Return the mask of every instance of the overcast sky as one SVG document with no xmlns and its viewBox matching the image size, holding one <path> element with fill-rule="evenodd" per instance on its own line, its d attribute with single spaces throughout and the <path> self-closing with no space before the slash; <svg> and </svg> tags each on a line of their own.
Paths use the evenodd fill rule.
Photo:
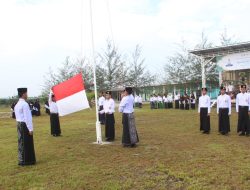
<svg viewBox="0 0 250 190">
<path fill-rule="evenodd" d="M 149 69 L 154 73 L 161 69 L 166 61 L 166 57 L 172 55 L 177 49 L 177 44 L 184 40 L 188 42 L 191 48 L 199 42 L 202 30 L 206 33 L 209 38 L 215 45 L 219 45 L 220 34 L 227 28 L 229 36 L 235 36 L 238 41 L 250 41 L 250 27 L 249 23 L 250 13 L 250 0 L 244 0 L 130 0 L 92 0 L 93 4 L 93 16 L 94 32 L 95 50 L 100 51 L 104 49 L 107 38 L 113 38 L 119 49 L 124 52 L 128 53 L 132 52 L 136 44 L 140 44 L 143 48 L 143 55 L 146 59 L 146 63 Z M 16 95 L 16 87 L 29 87 L 29 96 L 35 96 L 40 94 L 46 72 L 51 68 L 56 68 L 64 61 L 66 56 L 74 58 L 79 58 L 82 56 L 89 56 L 90 48 L 90 31 L 89 0 L 0 0 L 0 90 L 0 97 L 5 97 Z"/>
</svg>

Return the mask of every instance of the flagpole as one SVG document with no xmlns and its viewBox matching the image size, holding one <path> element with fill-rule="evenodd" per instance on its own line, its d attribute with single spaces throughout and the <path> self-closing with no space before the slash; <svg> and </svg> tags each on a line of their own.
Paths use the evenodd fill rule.
<svg viewBox="0 0 250 190">
<path fill-rule="evenodd" d="M 94 43 L 93 26 L 92 9 L 92 0 L 89 0 L 90 10 L 90 14 L 91 36 L 92 55 L 91 58 L 93 65 L 94 84 L 95 100 L 96 116 L 96 136 L 97 140 L 96 143 L 98 144 L 102 144 L 102 139 L 101 126 L 99 120 L 98 108 L 97 103 L 97 93 L 96 76 L 96 66 L 95 57 Z"/>
</svg>

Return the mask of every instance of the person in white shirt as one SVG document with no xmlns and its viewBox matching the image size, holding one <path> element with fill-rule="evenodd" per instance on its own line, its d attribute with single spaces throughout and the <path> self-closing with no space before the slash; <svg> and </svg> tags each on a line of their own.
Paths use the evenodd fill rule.
<svg viewBox="0 0 250 190">
<path fill-rule="evenodd" d="M 59 118 L 58 109 L 56 102 L 56 99 L 52 91 L 51 91 L 49 95 L 49 100 L 48 100 L 50 111 L 50 121 L 51 131 L 51 135 L 55 137 L 61 136 L 61 131 Z"/>
<path fill-rule="evenodd" d="M 200 115 L 200 131 L 203 131 L 204 134 L 209 134 L 210 132 L 210 109 L 211 111 L 210 104 L 210 98 L 207 94 L 207 88 L 202 88 L 202 94 L 199 98 L 199 104 L 198 111 Z"/>
<path fill-rule="evenodd" d="M 115 137 L 115 120 L 114 116 L 115 108 L 115 103 L 111 96 L 111 92 L 109 91 L 107 91 L 106 94 L 106 98 L 103 105 L 104 110 L 105 114 L 105 133 L 106 141 L 114 141 Z"/>
<path fill-rule="evenodd" d="M 103 105 L 105 100 L 104 93 L 105 92 L 101 92 L 98 100 L 99 112 L 99 120 L 101 125 L 104 125 L 105 123 L 105 113 L 101 110 L 103 110 Z"/>
<path fill-rule="evenodd" d="M 139 108 L 142 108 L 142 98 L 139 94 L 138 99 L 138 104 Z"/>
<path fill-rule="evenodd" d="M 33 128 L 32 117 L 29 105 L 26 101 L 28 97 L 27 92 L 27 88 L 17 88 L 18 92 L 19 100 L 15 106 L 14 108 L 16 117 L 17 124 L 18 140 L 18 161 L 19 159 L 18 165 L 22 166 L 29 165 L 34 165 L 36 162 L 33 137 Z"/>
<path fill-rule="evenodd" d="M 185 105 L 184 106 L 185 110 L 189 110 L 189 107 L 190 99 L 189 97 L 186 92 L 184 95 L 184 103 Z"/>
<path fill-rule="evenodd" d="M 156 94 L 154 94 L 154 109 L 158 109 L 158 96 L 157 98 Z"/>
<path fill-rule="evenodd" d="M 164 107 L 166 109 L 168 109 L 168 99 L 166 94 L 165 93 L 163 97 Z"/>
<path fill-rule="evenodd" d="M 195 110 L 193 109 L 195 109 L 196 101 L 194 94 L 193 92 L 190 97 L 191 109 Z"/>
<path fill-rule="evenodd" d="M 159 93 L 157 98 L 158 104 L 158 109 L 164 108 L 163 107 L 163 100 L 161 95 Z"/>
<path fill-rule="evenodd" d="M 239 136 L 249 136 L 250 130 L 249 122 L 250 106 L 250 98 L 249 94 L 246 93 L 246 85 L 241 85 L 241 93 L 237 94 L 236 99 L 236 112 L 238 112 L 238 123 L 237 130 L 238 134 L 240 132 Z"/>
<path fill-rule="evenodd" d="M 139 107 L 139 105 L 138 98 L 139 98 L 137 94 L 134 99 L 134 101 L 135 107 Z"/>
<path fill-rule="evenodd" d="M 134 105 L 134 98 L 132 94 L 132 92 L 133 92 L 131 87 L 126 87 L 124 91 L 125 92 L 125 96 L 122 99 L 119 106 L 119 112 L 123 113 L 122 117 L 123 131 L 122 139 L 122 143 L 124 147 L 135 147 L 139 140 L 135 124 L 135 120 L 133 112 L 134 112 L 133 103 Z"/>
<path fill-rule="evenodd" d="M 174 97 L 175 103 L 175 109 L 179 109 L 180 107 L 179 103 L 180 99 L 180 94 L 178 94 L 176 93 Z"/>
<path fill-rule="evenodd" d="M 155 108 L 154 102 L 154 98 L 153 95 L 150 95 L 150 108 L 153 109 Z"/>
<path fill-rule="evenodd" d="M 223 135 L 227 135 L 230 131 L 230 124 L 229 117 L 231 114 L 231 100 L 230 96 L 226 94 L 226 89 L 225 87 L 221 87 L 220 90 L 221 94 L 218 96 L 217 101 L 217 113 L 219 117 L 219 133 L 221 133 Z"/>
</svg>

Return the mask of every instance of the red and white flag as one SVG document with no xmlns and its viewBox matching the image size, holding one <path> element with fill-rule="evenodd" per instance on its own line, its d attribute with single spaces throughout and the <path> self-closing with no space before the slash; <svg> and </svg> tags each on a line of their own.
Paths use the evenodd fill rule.
<svg viewBox="0 0 250 190">
<path fill-rule="evenodd" d="M 53 87 L 52 90 L 55 96 L 56 102 L 58 108 L 59 116 L 64 116 L 81 110 L 89 108 L 89 103 L 86 94 L 84 84 L 84 82 L 82 78 L 82 74 L 79 74 L 75 76 L 66 81 L 59 84 Z"/>
</svg>

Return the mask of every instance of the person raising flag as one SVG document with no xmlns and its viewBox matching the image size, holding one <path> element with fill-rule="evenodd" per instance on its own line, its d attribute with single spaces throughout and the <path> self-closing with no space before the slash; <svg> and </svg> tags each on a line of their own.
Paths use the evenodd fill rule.
<svg viewBox="0 0 250 190">
<path fill-rule="evenodd" d="M 134 112 L 134 107 L 133 109 L 134 102 L 134 98 L 132 94 L 132 88 L 130 87 L 126 87 L 124 91 L 124 97 L 123 97 L 119 106 L 119 112 L 123 113 L 122 118 L 123 130 L 122 143 L 124 147 L 135 147 L 139 140 L 135 124 L 135 120 L 133 112 Z"/>
<path fill-rule="evenodd" d="M 55 96 L 54 95 L 52 90 L 49 95 L 49 101 L 48 99 L 50 111 L 50 119 L 51 131 L 51 135 L 55 137 L 57 137 L 61 135 L 60 123 L 59 119 L 58 108 L 56 102 Z"/>
</svg>

